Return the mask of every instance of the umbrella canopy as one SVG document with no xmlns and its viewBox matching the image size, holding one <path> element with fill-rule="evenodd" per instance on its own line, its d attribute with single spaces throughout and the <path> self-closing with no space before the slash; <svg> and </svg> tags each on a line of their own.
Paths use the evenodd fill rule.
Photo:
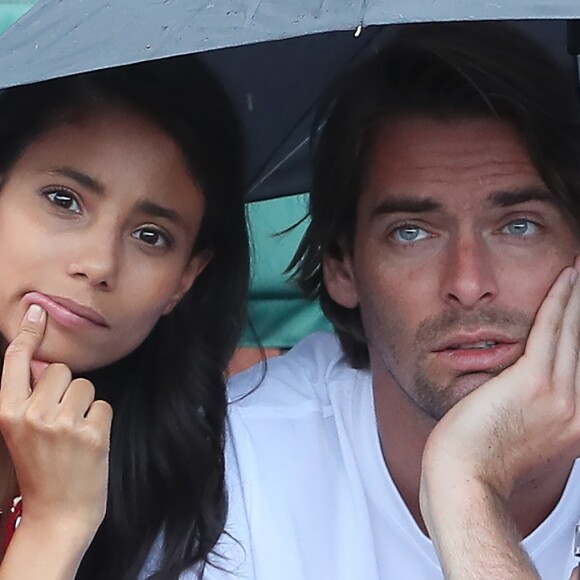
<svg viewBox="0 0 580 580">
<path fill-rule="evenodd" d="M 249 199 L 263 199 L 308 191 L 308 144 L 313 108 L 330 80 L 349 63 L 385 40 L 391 31 L 379 25 L 429 21 L 501 19 L 530 21 L 523 25 L 557 53 L 564 54 L 566 45 L 566 19 L 580 18 L 580 2 L 574 0 L 506 0 L 502 2 L 482 0 L 295 0 L 63 0 L 40 0 L 0 37 L 0 88 L 98 69 L 198 52 L 217 72 L 229 90 L 244 120 L 248 144 Z M 540 23 L 535 19 L 559 19 Z"/>
<path fill-rule="evenodd" d="M 306 192 L 309 188 L 308 144 L 314 107 L 331 80 L 350 63 L 373 50 L 392 34 L 393 24 L 459 20 L 513 20 L 562 58 L 568 58 L 566 51 L 566 20 L 580 19 L 579 0 L 413 0 L 37 0 L 14 0 L 4 2 L 6 20 L 30 10 L 0 36 L 0 88 L 143 61 L 197 53 L 215 70 L 228 89 L 245 123 L 248 149 L 249 200 L 262 200 Z M 300 229 L 283 238 L 271 236 L 290 225 L 305 213 L 305 199 L 294 198 L 254 204 L 248 212 L 254 239 L 253 271 L 254 275 L 250 305 L 255 327 L 265 346 L 288 347 L 309 331 L 328 327 L 316 305 L 307 305 L 282 274 L 295 248 Z M 571 48 L 580 53 L 580 30 Z M 251 331 L 243 337 L 246 344 L 254 342 Z"/>
</svg>

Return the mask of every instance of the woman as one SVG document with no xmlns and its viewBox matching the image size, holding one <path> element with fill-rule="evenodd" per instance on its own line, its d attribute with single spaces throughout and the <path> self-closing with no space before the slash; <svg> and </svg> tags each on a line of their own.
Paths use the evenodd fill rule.
<svg viewBox="0 0 580 580">
<path fill-rule="evenodd" d="M 18 487 L 5 483 L 3 528 L 13 496 L 22 494 L 23 518 L 12 539 L 0 569 L 1 579 L 32 577 L 51 543 L 62 549 L 53 578 L 73 578 L 86 546 L 90 543 L 76 578 L 137 578 L 156 539 L 163 538 L 164 549 L 154 578 L 175 578 L 187 568 L 200 575 L 223 528 L 225 516 L 223 433 L 226 404 L 223 374 L 235 346 L 244 315 L 248 270 L 247 240 L 244 217 L 242 139 L 236 117 L 222 88 L 203 66 L 188 58 L 94 73 L 6 90 L 0 97 L 0 331 L 8 346 L 0 394 L 0 429 L 14 463 Z M 6 453 L 0 452 L 0 473 L 7 474 Z M 107 448 L 110 405 L 113 414 L 109 454 Z M 108 500 L 103 518 L 108 459 Z M 51 577 L 44 563 L 41 577 Z"/>
</svg>

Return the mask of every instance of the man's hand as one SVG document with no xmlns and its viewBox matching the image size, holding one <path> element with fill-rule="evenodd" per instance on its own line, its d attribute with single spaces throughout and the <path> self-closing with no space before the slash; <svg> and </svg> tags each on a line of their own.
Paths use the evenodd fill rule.
<svg viewBox="0 0 580 580">
<path fill-rule="evenodd" d="M 501 498 L 507 499 L 515 486 L 522 478 L 540 470 L 550 462 L 563 454 L 580 451 L 580 377 L 579 363 L 580 333 L 580 288 L 577 269 L 567 268 L 558 277 L 541 306 L 529 336 L 523 356 L 513 365 L 463 399 L 447 413 L 432 432 L 427 445 L 425 460 L 436 454 L 437 460 L 463 464 L 472 473 L 493 488 Z"/>
<path fill-rule="evenodd" d="M 422 468 L 421 505 L 426 524 L 436 545 L 447 577 L 498 578 L 537 578 L 537 574 L 519 546 L 519 538 L 505 514 L 505 502 L 520 481 L 542 471 L 554 460 L 578 455 L 580 447 L 580 380 L 579 359 L 580 337 L 580 286 L 577 268 L 567 268 L 559 275 L 539 309 L 523 355 L 514 365 L 467 396 L 449 411 L 432 432 L 425 449 Z M 482 537 L 488 551 L 482 561 L 497 570 L 504 570 L 503 575 L 495 576 L 485 569 L 475 570 L 478 559 L 473 556 L 481 551 Z M 490 549 L 496 562 L 490 562 Z"/>
<path fill-rule="evenodd" d="M 46 314 L 38 305 L 31 305 L 23 322 L 18 335 L 6 350 L 0 390 L 0 430 L 13 461 L 20 490 L 23 497 L 23 518 L 0 570 L 0 578 L 12 578 L 3 574 L 12 566 L 16 571 L 26 557 L 35 559 L 33 547 L 23 541 L 25 537 L 33 541 L 47 542 L 64 540 L 66 556 L 60 555 L 60 564 L 65 564 L 72 554 L 71 567 L 75 569 L 104 516 L 106 508 L 109 440 L 112 416 L 112 409 L 105 401 L 94 401 L 95 394 L 93 385 L 85 379 L 72 379 L 70 370 L 64 364 L 49 364 L 32 386 L 31 364 L 34 354 L 42 340 L 46 324 Z M 19 578 L 35 576 L 22 574 Z M 41 572 L 42 577 L 50 577 Z"/>
</svg>

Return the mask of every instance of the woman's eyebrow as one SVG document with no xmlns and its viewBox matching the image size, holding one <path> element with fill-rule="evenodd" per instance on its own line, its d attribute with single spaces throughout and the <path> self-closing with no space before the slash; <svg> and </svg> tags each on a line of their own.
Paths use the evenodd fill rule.
<svg viewBox="0 0 580 580">
<path fill-rule="evenodd" d="M 85 173 L 70 167 L 57 167 L 49 169 L 48 173 L 52 175 L 60 175 L 72 179 L 81 185 L 97 194 L 103 195 L 105 191 L 105 185 L 97 179 Z"/>
<path fill-rule="evenodd" d="M 90 190 L 99 195 L 105 194 L 105 185 L 97 179 L 85 173 L 69 167 L 57 167 L 48 170 L 48 174 L 64 176 L 71 179 Z M 143 200 L 136 203 L 136 210 L 151 217 L 161 217 L 180 225 L 185 226 L 178 212 L 149 200 Z"/>
<path fill-rule="evenodd" d="M 164 218 L 180 226 L 186 228 L 185 223 L 177 211 L 148 200 L 142 200 L 137 202 L 135 206 L 136 210 L 150 217 L 157 217 Z"/>
</svg>

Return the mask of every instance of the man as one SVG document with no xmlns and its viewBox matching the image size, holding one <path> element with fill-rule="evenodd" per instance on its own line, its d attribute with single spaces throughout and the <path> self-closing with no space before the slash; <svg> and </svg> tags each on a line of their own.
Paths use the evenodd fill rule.
<svg viewBox="0 0 580 580">
<path fill-rule="evenodd" d="M 491 24 L 412 26 L 342 83 L 323 112 L 323 129 L 315 147 L 310 226 L 295 258 L 299 283 L 309 296 L 318 297 L 337 334 L 309 336 L 286 356 L 270 361 L 260 387 L 261 368 L 243 375 L 232 384 L 230 480 L 230 534 L 241 542 L 245 558 L 231 561 L 238 577 L 271 580 L 435 579 L 443 576 L 462 578 L 568 578 L 575 561 L 573 554 L 574 527 L 580 516 L 580 468 L 574 468 L 580 434 L 576 412 L 580 290 L 575 259 L 580 252 L 580 118 L 574 84 L 543 51 L 511 29 Z M 479 537 L 489 541 L 476 550 Z"/>
</svg>

